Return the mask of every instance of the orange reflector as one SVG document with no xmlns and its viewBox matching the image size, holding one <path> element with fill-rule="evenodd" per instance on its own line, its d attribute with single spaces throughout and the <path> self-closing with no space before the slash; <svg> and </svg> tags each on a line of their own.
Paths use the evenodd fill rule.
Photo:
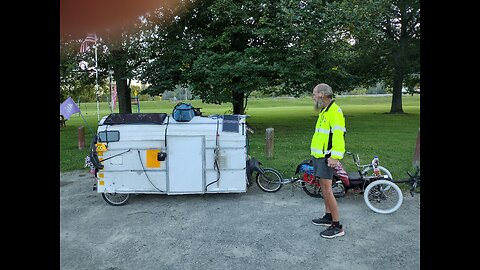
<svg viewBox="0 0 480 270">
<path fill-rule="evenodd" d="M 158 157 L 158 153 L 161 151 L 158 149 L 148 149 L 150 150 L 146 150 L 146 167 L 149 168 L 159 168 L 160 166 L 160 162 L 157 157 Z"/>
</svg>

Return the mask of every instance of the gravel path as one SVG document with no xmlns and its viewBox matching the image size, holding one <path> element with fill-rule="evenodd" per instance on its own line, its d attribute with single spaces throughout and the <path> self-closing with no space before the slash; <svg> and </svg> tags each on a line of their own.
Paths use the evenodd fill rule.
<svg viewBox="0 0 480 270">
<path fill-rule="evenodd" d="M 362 195 L 354 194 L 338 199 L 341 221 L 345 230 L 345 236 L 333 239 L 323 239 L 319 234 L 325 227 L 313 225 L 310 220 L 323 214 L 323 199 L 309 197 L 300 189 L 284 186 L 278 193 L 265 193 L 255 185 L 249 188 L 246 193 L 233 194 L 177 195 L 132 195 L 126 205 L 117 207 L 108 205 L 99 193 L 92 191 L 94 177 L 85 170 L 60 174 L 60 268 L 64 270 L 91 269 L 107 270 L 176 269 L 242 269 L 274 269 L 278 270 L 287 269 L 342 269 L 371 270 L 420 269 L 420 193 L 411 198 L 409 193 L 404 193 L 404 202 L 398 211 L 387 215 L 375 213 L 366 206 Z"/>
</svg>

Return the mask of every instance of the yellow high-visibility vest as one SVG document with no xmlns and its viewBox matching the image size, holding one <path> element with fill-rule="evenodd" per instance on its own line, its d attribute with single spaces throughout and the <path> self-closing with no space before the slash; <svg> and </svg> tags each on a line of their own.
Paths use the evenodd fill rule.
<svg viewBox="0 0 480 270">
<path fill-rule="evenodd" d="M 311 145 L 311 155 L 317 158 L 331 157 L 339 160 L 343 158 L 345 151 L 345 146 L 344 133 L 346 132 L 344 115 L 340 107 L 333 101 L 330 104 L 330 105 L 320 111 L 318 119 L 316 123 L 314 135 L 313 134 Z"/>
</svg>

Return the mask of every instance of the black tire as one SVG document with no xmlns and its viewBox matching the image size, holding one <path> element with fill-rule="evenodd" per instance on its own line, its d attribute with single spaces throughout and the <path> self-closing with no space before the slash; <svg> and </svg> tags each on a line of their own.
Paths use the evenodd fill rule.
<svg viewBox="0 0 480 270">
<path fill-rule="evenodd" d="M 323 198 L 321 191 L 321 189 L 311 184 L 307 183 L 302 183 L 302 188 L 306 194 L 312 197 L 319 198 Z"/>
<path fill-rule="evenodd" d="M 346 189 L 342 181 L 340 179 L 333 184 L 332 188 L 334 195 L 335 198 L 341 198 L 345 197 L 346 191 Z M 332 180 L 335 181 L 335 179 Z"/>
<path fill-rule="evenodd" d="M 130 196 L 130 194 L 126 193 L 102 193 L 102 196 L 105 201 L 109 204 L 113 206 L 121 206 L 126 204 L 127 203 Z"/>
<path fill-rule="evenodd" d="M 316 185 L 303 182 L 302 183 L 302 188 L 306 194 L 312 197 L 319 198 L 323 198 L 322 191 L 321 193 L 321 188 L 316 186 Z M 334 197 L 336 198 L 340 198 L 344 197 L 346 192 L 346 188 L 338 177 L 334 176 L 333 180 L 334 182 L 332 186 L 332 189 L 334 193 Z M 319 180 L 315 180 L 313 181 L 317 181 Z"/>
<path fill-rule="evenodd" d="M 258 173 L 256 176 L 256 182 L 259 188 L 264 191 L 267 192 L 276 192 L 281 189 L 283 177 L 282 177 L 281 173 L 276 170 L 272 168 L 265 168 L 263 169 L 264 173 Z"/>
<path fill-rule="evenodd" d="M 316 186 L 316 185 L 304 182 L 302 182 L 301 185 L 304 192 L 308 195 L 312 197 L 319 198 L 323 198 L 321 190 L 321 188 Z M 317 181 L 319 180 L 315 180 L 313 181 Z"/>
</svg>

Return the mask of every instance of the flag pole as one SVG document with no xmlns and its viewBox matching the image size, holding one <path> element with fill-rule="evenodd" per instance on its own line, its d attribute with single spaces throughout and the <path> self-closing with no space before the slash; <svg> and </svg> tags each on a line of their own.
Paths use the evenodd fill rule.
<svg viewBox="0 0 480 270">
<path fill-rule="evenodd" d="M 86 120 L 81 112 L 81 110 L 79 113 L 81 117 L 85 123 L 85 124 L 92 134 L 96 134 L 95 133 L 93 130 L 88 124 Z"/>
<path fill-rule="evenodd" d="M 99 106 L 98 87 L 99 89 L 98 80 L 98 67 L 97 50 L 97 41 L 96 43 L 97 38 L 95 34 L 95 62 L 96 80 L 96 97 L 97 115 L 97 121 L 99 121 L 100 120 L 99 115 Z"/>
<path fill-rule="evenodd" d="M 112 77 L 113 71 L 110 70 L 108 71 L 109 75 L 109 94 L 110 98 L 112 101 L 112 103 L 109 103 L 110 114 L 111 113 L 113 113 L 113 106 L 114 108 L 113 101 L 114 103 L 112 96 Z"/>
</svg>

